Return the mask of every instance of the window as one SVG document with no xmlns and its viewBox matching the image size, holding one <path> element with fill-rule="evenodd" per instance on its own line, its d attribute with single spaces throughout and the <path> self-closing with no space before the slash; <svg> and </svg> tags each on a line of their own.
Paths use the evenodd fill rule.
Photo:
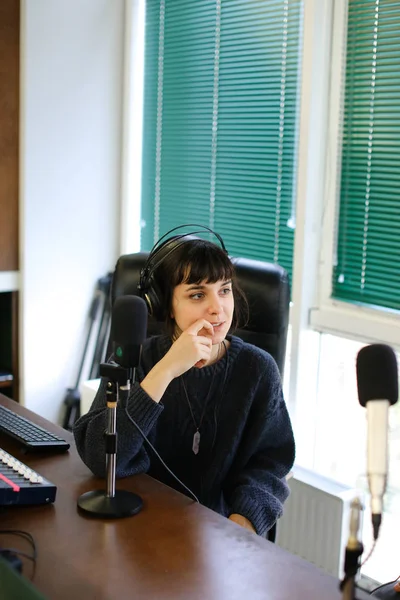
<svg viewBox="0 0 400 600">
<path fill-rule="evenodd" d="M 352 302 L 359 302 L 399 310 L 400 306 L 400 121 L 400 44 L 399 39 L 400 17 L 400 3 L 389 0 L 350 0 L 348 11 L 347 46 L 340 194 L 340 211 L 337 246 L 337 260 L 333 273 L 333 297 Z"/>
<path fill-rule="evenodd" d="M 397 33 L 400 22 L 400 3 L 390 0 L 337 0 L 334 4 L 334 17 L 329 104 L 329 118 L 326 145 L 327 156 L 323 202 L 324 211 L 317 298 L 310 310 L 310 325 L 317 330 L 345 336 L 367 342 L 386 342 L 400 348 L 400 328 L 399 323 L 400 297 L 399 291 L 400 276 L 400 196 L 398 191 L 400 158 L 400 145 L 398 133 L 400 129 L 400 78 L 398 66 L 400 59 L 400 45 Z"/>
<path fill-rule="evenodd" d="M 321 332 L 315 379 L 307 381 L 308 390 L 317 382 L 314 408 L 315 422 L 311 423 L 307 433 L 312 437 L 313 449 L 309 452 L 307 466 L 352 486 L 357 485 L 365 490 L 368 504 L 369 494 L 366 478 L 366 433 L 365 412 L 358 404 L 355 366 L 357 353 L 364 344 L 370 342 L 386 342 L 400 350 L 399 308 L 400 258 L 400 199 L 398 189 L 399 154 L 398 131 L 400 124 L 400 79 L 399 75 L 400 43 L 396 35 L 400 22 L 400 3 L 387 0 L 338 0 L 333 3 L 333 33 L 326 141 L 325 145 L 327 156 L 323 199 L 323 231 L 320 244 L 316 307 L 309 303 L 311 328 Z M 400 404 L 390 409 L 389 454 L 389 485 L 385 498 L 385 512 L 378 545 L 361 573 L 379 581 L 389 581 L 398 575 L 398 566 L 395 551 L 397 543 L 394 532 L 398 530 L 399 460 Z M 367 553 L 372 544 L 369 509 L 366 505 L 362 538 Z M 302 345 L 302 351 L 307 353 L 307 346 Z"/>
<path fill-rule="evenodd" d="M 279 263 L 291 273 L 295 218 L 296 160 L 300 41 L 302 6 L 301 0 L 280 0 L 265 2 L 257 0 L 196 0 L 148 0 L 146 6 L 144 81 L 144 107 L 142 191 L 142 249 L 149 249 L 163 233 L 181 223 L 197 223 L 210 226 L 222 235 L 230 253 Z"/>
</svg>

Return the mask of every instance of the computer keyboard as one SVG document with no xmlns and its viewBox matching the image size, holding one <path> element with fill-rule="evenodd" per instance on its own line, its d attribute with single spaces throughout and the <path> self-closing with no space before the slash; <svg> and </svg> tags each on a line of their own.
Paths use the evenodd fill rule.
<svg viewBox="0 0 400 600">
<path fill-rule="evenodd" d="M 0 435 L 5 434 L 21 443 L 26 451 L 50 450 L 56 452 L 67 451 L 71 445 L 65 440 L 16 413 L 1 405 L 0 406 Z"/>
</svg>

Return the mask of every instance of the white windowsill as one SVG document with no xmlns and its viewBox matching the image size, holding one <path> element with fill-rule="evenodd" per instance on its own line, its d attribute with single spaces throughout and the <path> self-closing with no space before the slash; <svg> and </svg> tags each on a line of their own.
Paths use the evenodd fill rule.
<svg viewBox="0 0 400 600">
<path fill-rule="evenodd" d="M 329 304 L 316 308 L 310 310 L 309 324 L 314 329 L 318 331 L 346 337 L 359 340 L 366 343 L 386 343 L 394 346 L 400 348 L 400 316 L 394 312 L 385 315 L 382 311 L 362 306 L 353 306 L 349 304 L 337 301 L 333 301 Z"/>
</svg>

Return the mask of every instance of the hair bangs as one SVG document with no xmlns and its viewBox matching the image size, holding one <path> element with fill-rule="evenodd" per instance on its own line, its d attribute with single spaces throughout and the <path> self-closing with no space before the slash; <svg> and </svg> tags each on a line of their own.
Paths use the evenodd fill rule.
<svg viewBox="0 0 400 600">
<path fill-rule="evenodd" d="M 189 284 L 199 284 L 204 281 L 207 283 L 214 283 L 218 281 L 228 281 L 232 279 L 234 275 L 234 268 L 227 254 L 221 249 L 206 242 L 193 244 L 186 256 L 180 263 L 178 268 L 175 273 L 176 279 L 173 284 L 178 285 L 182 283 Z"/>
</svg>

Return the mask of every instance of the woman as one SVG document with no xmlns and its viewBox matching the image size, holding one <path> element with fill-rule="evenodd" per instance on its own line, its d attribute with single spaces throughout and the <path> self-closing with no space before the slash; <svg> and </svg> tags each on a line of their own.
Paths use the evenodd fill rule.
<svg viewBox="0 0 400 600">
<path fill-rule="evenodd" d="M 157 258 L 153 263 L 150 286 L 156 289 L 160 307 L 157 314 L 164 313 L 168 334 L 148 339 L 143 346 L 138 381 L 133 384 L 126 407 L 117 406 L 118 435 L 117 478 L 145 472 L 180 491 L 185 491 L 169 473 L 147 445 L 130 419 L 136 422 L 171 470 L 205 505 L 244 527 L 263 536 L 282 514 L 282 506 L 289 493 L 285 478 L 294 463 L 295 448 L 292 428 L 282 393 L 280 374 L 270 354 L 228 333 L 239 324 L 243 297 L 236 282 L 234 268 L 224 247 L 190 236 L 175 236 L 157 248 Z M 105 458 L 104 432 L 106 424 L 105 382 L 103 381 L 89 412 L 76 423 L 74 433 L 78 450 L 85 464 L 98 476 L 105 476 Z"/>
</svg>

